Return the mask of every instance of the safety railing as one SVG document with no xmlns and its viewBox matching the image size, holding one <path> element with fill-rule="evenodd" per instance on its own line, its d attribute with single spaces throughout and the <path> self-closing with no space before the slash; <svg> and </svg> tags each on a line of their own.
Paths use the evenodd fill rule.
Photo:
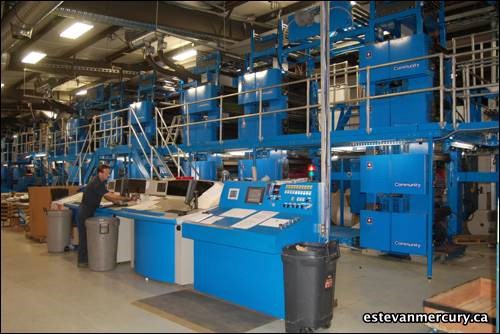
<svg viewBox="0 0 500 334">
<path fill-rule="evenodd" d="M 454 83 L 453 87 L 455 118 L 459 117 L 462 122 L 481 121 L 487 120 L 494 115 L 498 118 L 498 101 L 494 98 L 488 98 L 494 96 L 498 97 L 498 32 L 494 30 L 467 35 L 452 39 L 451 44 L 452 54 L 454 55 L 453 62 Z M 480 98 L 487 97 L 487 105 L 482 105 Z"/>
<path fill-rule="evenodd" d="M 169 156 L 176 166 L 178 171 L 178 177 L 181 173 L 186 176 L 186 173 L 182 167 L 180 161 L 180 157 L 183 152 L 175 143 L 176 136 L 169 131 L 166 134 L 166 139 L 161 129 L 172 129 L 167 126 L 162 114 L 157 107 L 155 108 L 156 130 L 156 144 L 160 143 L 159 146 L 166 147 L 168 152 Z M 174 155 L 170 147 L 170 146 L 174 146 L 176 149 L 176 158 Z M 174 117 L 174 121 L 177 121 L 179 118 Z"/>
<path fill-rule="evenodd" d="M 442 129 L 446 126 L 445 113 L 445 99 L 451 97 L 451 121 L 454 127 L 458 127 L 457 112 L 457 99 L 469 98 L 483 94 L 492 94 L 492 92 L 475 93 L 477 95 L 467 94 L 469 92 L 486 88 L 493 88 L 498 87 L 498 45 L 497 41 L 490 41 L 492 47 L 469 51 L 449 54 L 440 53 L 396 61 L 361 68 L 345 66 L 341 68 L 332 67 L 330 73 L 332 85 L 330 91 L 332 95 L 330 109 L 340 103 L 351 105 L 357 105 L 361 102 L 365 102 L 366 133 L 371 133 L 371 103 L 376 100 L 415 94 L 437 92 L 439 99 L 438 105 L 439 113 L 439 123 Z M 184 129 L 186 139 L 185 144 L 190 145 L 190 127 L 197 125 L 213 123 L 219 123 L 219 141 L 222 142 L 222 122 L 254 117 L 258 118 L 258 135 L 259 141 L 263 141 L 262 128 L 262 117 L 276 113 L 291 112 L 298 110 L 305 110 L 306 116 L 306 135 L 310 134 L 309 125 L 310 113 L 313 108 L 320 108 L 319 104 L 310 102 L 308 90 L 303 95 L 308 97 L 305 105 L 295 107 L 263 112 L 262 92 L 274 88 L 288 88 L 293 85 L 304 84 L 309 90 L 312 81 L 320 81 L 317 75 L 313 77 L 244 91 L 205 99 L 168 106 L 160 109 L 163 112 L 176 108 L 184 110 L 185 120 L 183 124 L 171 125 L 167 131 L 173 131 L 176 126 Z M 400 65 L 423 60 L 428 60 L 431 67 L 434 66 L 438 84 L 430 87 L 383 94 L 375 94 L 369 90 L 373 82 L 371 76 L 375 70 L 387 67 Z M 458 68 L 457 59 L 474 54 L 478 55 L 469 67 L 482 65 L 483 72 L 488 64 L 491 68 L 494 78 L 491 83 L 482 84 L 465 79 L 462 84 L 457 83 Z M 223 117 L 224 101 L 247 93 L 257 93 L 259 98 L 257 104 L 257 113 Z M 191 105 L 218 100 L 220 112 L 218 118 L 191 122 L 189 109 Z M 346 87 L 337 84 L 336 80 L 340 76 L 353 76 L 357 79 L 355 84 L 348 84 L 349 95 L 341 99 L 337 99 L 339 90 L 346 91 Z M 366 84 L 362 86 L 358 85 L 361 74 L 365 76 Z M 451 83 L 447 83 L 445 76 L 447 72 L 452 76 Z M 471 117 L 464 117 L 463 122 L 472 122 Z M 490 52 L 492 56 L 486 57 L 484 52 Z M 446 69 L 451 62 L 451 72 Z M 352 89 L 356 90 L 353 97 L 351 93 Z M 464 73 L 468 73 L 467 69 Z"/>
<path fill-rule="evenodd" d="M 489 39 L 476 34 L 452 40 L 452 53 L 440 53 L 363 67 L 349 66 L 347 62 L 332 65 L 330 71 L 330 111 L 340 104 L 356 108 L 359 112 L 351 114 L 352 120 L 344 131 L 359 130 L 360 122 L 355 122 L 363 115 L 365 119 L 365 133 L 371 133 L 371 104 L 376 100 L 422 93 L 435 93 L 438 97 L 438 119 L 432 119 L 444 128 L 448 119 L 447 113 L 451 111 L 451 122 L 456 129 L 460 123 L 477 122 L 479 117 L 472 115 L 475 98 L 484 96 L 489 97 L 498 95 L 498 36 L 490 33 Z M 144 154 L 148 153 L 151 166 L 155 165 L 153 156 L 158 155 L 159 161 L 164 162 L 154 147 L 167 147 L 170 156 L 179 170 L 183 172 L 179 159 L 179 148 L 173 153 L 170 149 L 180 128 L 183 132 L 183 144 L 191 145 L 190 131 L 193 126 L 207 124 L 219 124 L 219 143 L 223 142 L 223 123 L 258 118 L 257 136 L 259 141 L 264 141 L 263 123 L 266 116 L 281 113 L 286 113 L 305 120 L 305 134 L 309 135 L 314 131 L 312 126 L 313 114 L 320 111 L 321 106 L 313 96 L 313 87 L 319 87 L 320 78 L 317 73 L 311 77 L 190 102 L 171 105 L 155 110 L 156 126 L 154 142 L 143 141 L 153 148 L 139 147 Z M 64 130 L 47 135 L 32 130 L 18 134 L 12 145 L 13 157 L 22 157 L 38 150 L 51 151 L 55 154 L 62 151 L 66 156 L 69 147 L 87 147 L 91 151 L 123 142 L 126 137 L 130 146 L 132 138 L 147 138 L 136 114 L 127 108 L 102 114 L 94 117 L 92 124 L 73 129 L 71 134 Z M 375 70 L 402 65 L 427 60 L 436 80 L 430 87 L 382 94 L 377 94 L 370 89 L 374 81 L 372 77 Z M 299 97 L 299 103 L 289 103 L 289 107 L 267 111 L 263 92 L 276 88 L 293 92 Z M 234 104 L 234 99 L 243 94 L 257 94 L 255 113 L 224 115 L 231 108 L 224 108 L 229 103 Z M 217 100 L 219 110 L 217 118 L 191 121 L 190 106 Z M 489 112 L 498 112 L 498 107 L 494 99 L 489 99 L 489 106 L 480 106 L 481 120 L 486 120 Z M 165 121 L 163 114 L 176 109 L 183 110 L 183 117 L 169 125 Z M 336 126 L 337 118 L 333 117 L 332 131 L 340 131 Z M 77 134 L 81 131 L 89 133 L 88 138 L 83 139 Z M 135 119 L 137 124 L 131 124 L 131 119 Z M 362 75 L 364 84 L 359 84 Z M 364 102 L 364 111 L 359 105 Z M 362 110 L 365 114 L 359 115 Z"/>
<path fill-rule="evenodd" d="M 67 180 L 67 184 L 73 181 L 76 172 L 78 172 L 79 185 L 83 185 L 83 178 L 82 171 L 84 163 L 86 163 L 88 154 L 91 153 L 92 142 L 95 138 L 95 131 L 92 131 L 95 129 L 96 125 L 95 119 L 92 119 L 91 124 L 81 127 L 88 127 L 88 132 L 87 130 L 86 136 L 82 143 L 78 153 L 76 155 L 77 158 L 73 160 L 72 164 L 72 168 L 70 169 L 70 173 Z"/>
<path fill-rule="evenodd" d="M 150 177 L 153 177 L 153 171 L 160 179 L 164 176 L 160 173 L 156 167 L 155 160 L 156 159 L 161 167 L 169 174 L 168 177 L 172 177 L 174 176 L 170 169 L 165 163 L 160 155 L 157 151 L 153 146 L 149 144 L 149 139 L 148 139 L 139 119 L 137 116 L 133 107 L 129 107 L 129 128 L 132 132 L 136 141 L 145 157 L 149 157 L 143 145 L 143 142 L 148 144 L 149 153 L 150 153 L 149 159 L 150 171 Z M 131 123 L 132 120 L 135 120 L 135 125 L 137 125 L 139 129 L 139 133 L 144 141 L 141 141 L 138 134 L 134 127 Z M 130 139 L 130 133 L 129 136 Z"/>
</svg>

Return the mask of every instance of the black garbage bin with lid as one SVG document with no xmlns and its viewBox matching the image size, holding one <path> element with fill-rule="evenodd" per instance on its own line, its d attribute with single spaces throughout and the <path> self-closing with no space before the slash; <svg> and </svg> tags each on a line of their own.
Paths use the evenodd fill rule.
<svg viewBox="0 0 500 334">
<path fill-rule="evenodd" d="M 340 255 L 337 241 L 330 241 L 326 243 L 300 243 L 287 246 L 283 248 L 282 255 L 284 274 L 285 298 L 285 324 L 286 332 L 307 332 L 320 327 L 329 328 L 332 320 L 336 269 L 336 262 Z"/>
</svg>

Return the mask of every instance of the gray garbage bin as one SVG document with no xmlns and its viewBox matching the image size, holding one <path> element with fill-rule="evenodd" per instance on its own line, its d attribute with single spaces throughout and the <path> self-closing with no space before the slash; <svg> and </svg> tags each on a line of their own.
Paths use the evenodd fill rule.
<svg viewBox="0 0 500 334">
<path fill-rule="evenodd" d="M 86 220 L 87 240 L 89 268 L 94 271 L 106 271 L 113 270 L 116 265 L 118 238 L 119 219 L 115 217 L 93 217 Z"/>
<path fill-rule="evenodd" d="M 60 253 L 65 251 L 65 248 L 69 246 L 70 242 L 71 224 L 72 216 L 72 212 L 69 210 L 45 210 L 47 221 L 47 244 L 49 253 Z"/>
</svg>

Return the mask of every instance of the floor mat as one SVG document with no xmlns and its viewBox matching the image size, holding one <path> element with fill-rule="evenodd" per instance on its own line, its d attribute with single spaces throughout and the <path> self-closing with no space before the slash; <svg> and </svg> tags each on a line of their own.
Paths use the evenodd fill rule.
<svg viewBox="0 0 500 334">
<path fill-rule="evenodd" d="M 241 332 L 245 332 L 266 324 L 277 319 L 270 316 L 247 309 L 197 292 L 193 290 L 188 289 L 139 300 L 133 303 L 135 305 L 196 331 L 203 332 L 224 332 L 228 333 Z"/>
</svg>

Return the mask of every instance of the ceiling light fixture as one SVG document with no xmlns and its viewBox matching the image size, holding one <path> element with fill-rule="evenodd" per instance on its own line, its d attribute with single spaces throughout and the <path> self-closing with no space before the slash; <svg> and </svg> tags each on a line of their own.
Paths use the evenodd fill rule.
<svg viewBox="0 0 500 334">
<path fill-rule="evenodd" d="M 466 149 L 471 150 L 475 148 L 475 145 L 468 143 L 456 141 L 455 141 L 451 143 L 451 146 L 457 148 Z"/>
<path fill-rule="evenodd" d="M 82 90 L 78 91 L 75 95 L 82 96 L 80 95 L 85 95 L 87 94 L 87 90 Z"/>
<path fill-rule="evenodd" d="M 40 60 L 46 57 L 46 54 L 44 53 L 33 51 L 32 51 L 22 59 L 22 61 L 23 63 L 34 64 L 38 63 Z"/>
<path fill-rule="evenodd" d="M 94 27 L 95 26 L 79 22 L 76 22 L 60 34 L 60 37 L 71 39 L 76 39 Z"/>
<path fill-rule="evenodd" d="M 197 50 L 195 49 L 189 49 L 187 50 L 182 52 L 172 57 L 173 60 L 178 61 L 183 61 L 197 55 Z"/>
</svg>

